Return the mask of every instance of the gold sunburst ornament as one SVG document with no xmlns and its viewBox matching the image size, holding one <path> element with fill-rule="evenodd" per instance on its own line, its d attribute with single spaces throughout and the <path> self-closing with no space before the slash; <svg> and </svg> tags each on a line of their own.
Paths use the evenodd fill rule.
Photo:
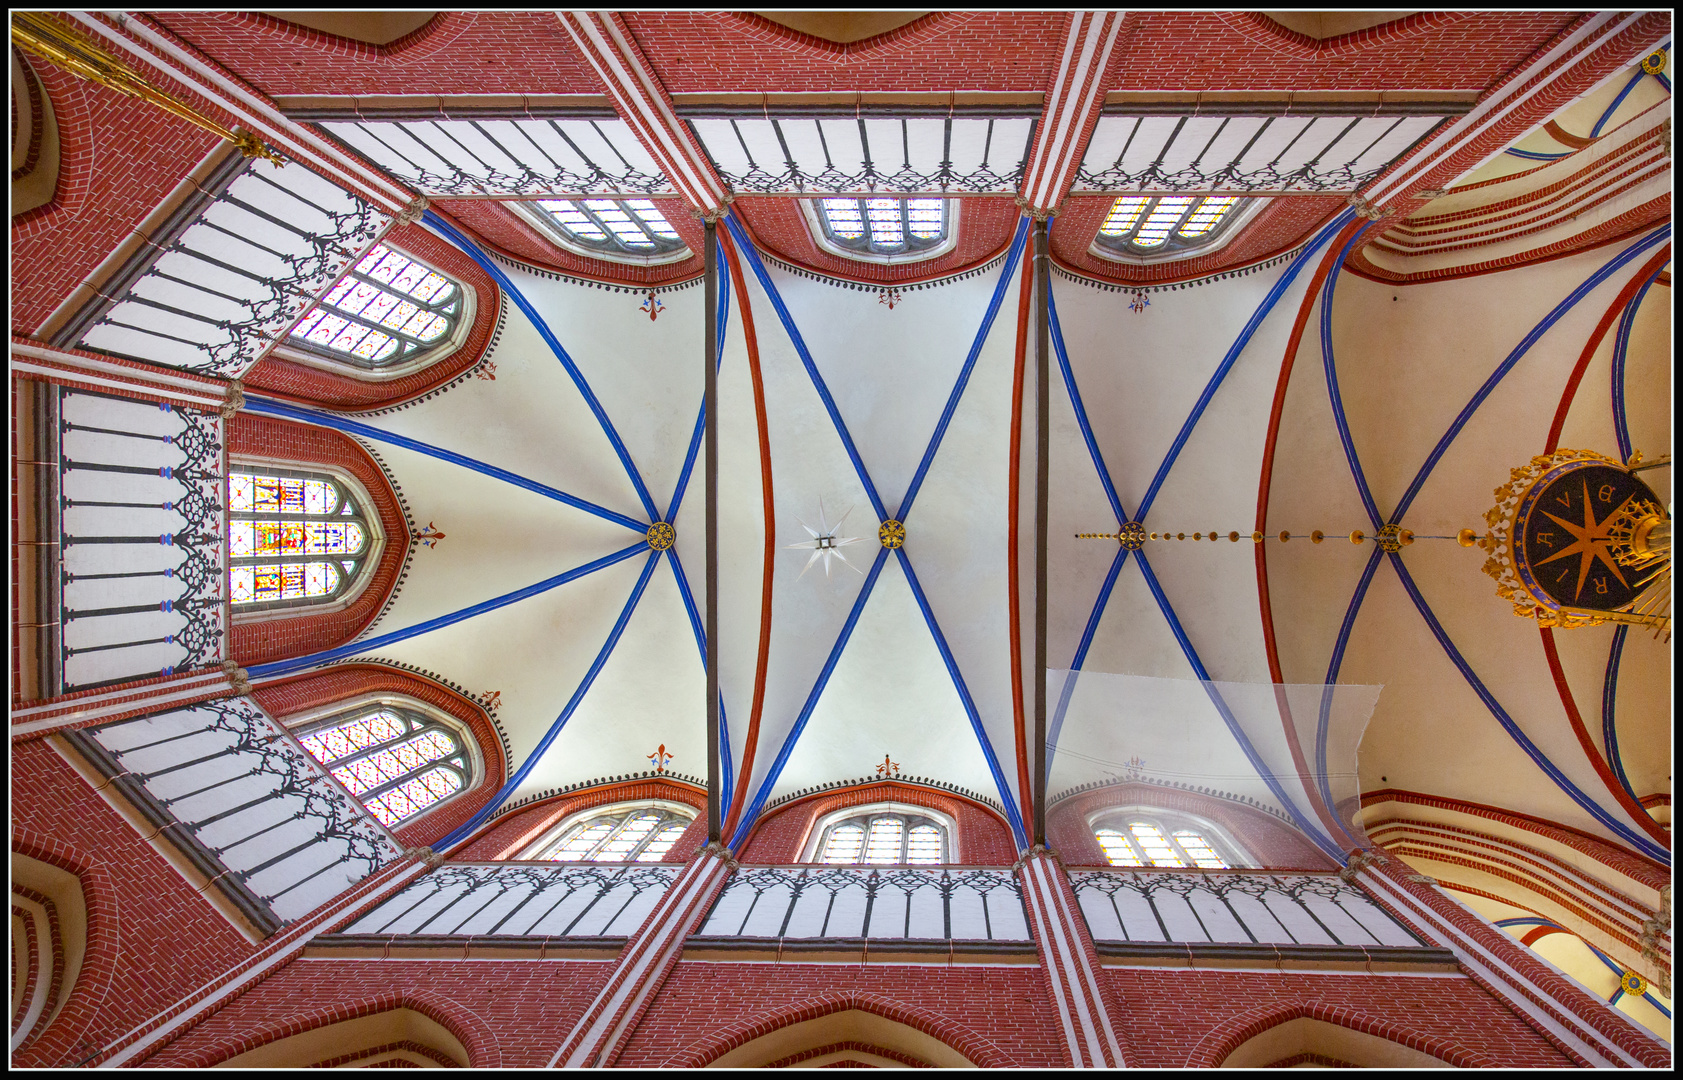
<svg viewBox="0 0 1683 1080">
<path fill-rule="evenodd" d="M 896 519 L 887 519 L 880 524 L 878 534 L 881 545 L 888 549 L 895 549 L 903 546 L 906 536 L 906 530 L 902 522 Z"/>
<path fill-rule="evenodd" d="M 1459 538 L 1464 547 L 1476 544 L 1490 555 L 1482 569 L 1497 582 L 1497 594 L 1513 604 L 1515 616 L 1535 619 L 1540 625 L 1564 628 L 1618 622 L 1652 626 L 1658 635 L 1669 627 L 1670 589 L 1670 518 L 1656 493 L 1635 473 L 1670 460 L 1666 458 L 1645 467 L 1638 452 L 1626 464 L 1592 451 L 1561 449 L 1511 471 L 1509 482 L 1495 491 L 1496 505 L 1484 515 L 1491 530 L 1481 538 L 1464 529 Z"/>
<path fill-rule="evenodd" d="M 658 551 L 670 549 L 675 544 L 676 534 L 674 526 L 667 522 L 656 522 L 650 526 L 647 532 L 647 542 L 651 549 Z"/>
</svg>

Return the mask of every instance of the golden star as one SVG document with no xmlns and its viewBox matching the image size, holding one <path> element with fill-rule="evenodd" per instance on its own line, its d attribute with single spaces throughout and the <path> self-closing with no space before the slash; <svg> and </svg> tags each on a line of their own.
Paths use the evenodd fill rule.
<svg viewBox="0 0 1683 1080">
<path fill-rule="evenodd" d="M 1599 523 L 1594 519 L 1586 479 L 1584 483 L 1584 524 L 1577 526 L 1544 510 L 1545 515 L 1568 531 L 1576 539 L 1575 543 L 1538 563 L 1538 566 L 1575 554 L 1580 555 L 1580 568 L 1574 602 L 1580 598 L 1590 566 L 1598 558 L 1607 566 L 1625 587 L 1629 588 L 1616 562 L 1608 553 L 1608 524 L 1615 519 L 1634 494 Z"/>
</svg>

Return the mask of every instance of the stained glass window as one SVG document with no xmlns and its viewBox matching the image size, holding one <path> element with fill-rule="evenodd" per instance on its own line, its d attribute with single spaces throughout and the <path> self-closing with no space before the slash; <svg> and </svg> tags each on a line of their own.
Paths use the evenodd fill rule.
<svg viewBox="0 0 1683 1080">
<path fill-rule="evenodd" d="M 289 333 L 289 343 L 373 370 L 399 363 L 447 338 L 462 313 L 463 287 L 430 267 L 384 244 L 376 244 Z"/>
<path fill-rule="evenodd" d="M 1130 867 L 1160 867 L 1169 868 L 1195 866 L 1207 869 L 1226 869 L 1234 864 L 1218 851 L 1215 843 L 1205 838 L 1209 830 L 1202 828 L 1168 828 L 1160 822 L 1130 817 L 1126 822 L 1106 825 L 1095 830 L 1095 838 L 1110 865 Z"/>
<path fill-rule="evenodd" d="M 949 219 L 947 201 L 939 198 L 842 197 L 817 199 L 818 216 L 827 240 L 841 248 L 866 254 L 893 256 L 931 250 L 947 239 Z"/>
<path fill-rule="evenodd" d="M 443 725 L 409 710 L 381 705 L 313 727 L 299 736 L 299 743 L 381 822 L 389 828 L 466 788 L 471 781 L 468 757 L 457 735 Z"/>
<path fill-rule="evenodd" d="M 1237 196 L 1169 196 L 1125 195 L 1116 199 L 1099 230 L 1096 241 L 1101 248 L 1125 254 L 1142 255 L 1192 250 L 1213 241 L 1234 218 L 1241 201 Z"/>
<path fill-rule="evenodd" d="M 608 254 L 639 256 L 658 256 L 688 250 L 681 237 L 650 199 L 591 199 L 573 200 L 541 199 L 536 204 L 565 236 L 576 244 Z"/>
<path fill-rule="evenodd" d="M 947 847 L 945 828 L 931 819 L 915 815 L 877 812 L 860 814 L 828 825 L 817 849 L 819 862 L 841 865 L 937 865 L 946 861 Z"/>
<path fill-rule="evenodd" d="M 331 601 L 348 591 L 371 549 L 371 531 L 342 483 L 325 476 L 266 469 L 230 472 L 228 505 L 229 599 L 239 611 Z"/>
<path fill-rule="evenodd" d="M 574 823 L 552 841 L 541 846 L 537 852 L 521 857 L 564 862 L 658 862 L 666 855 L 691 823 L 694 817 L 665 807 L 647 807 L 628 809 L 622 806 Z"/>
</svg>

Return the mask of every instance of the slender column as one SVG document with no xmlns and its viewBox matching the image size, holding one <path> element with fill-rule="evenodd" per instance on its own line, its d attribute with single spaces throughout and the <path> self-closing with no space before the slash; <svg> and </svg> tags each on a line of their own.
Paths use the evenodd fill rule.
<svg viewBox="0 0 1683 1080">
<path fill-rule="evenodd" d="M 688 862 L 639 929 L 630 937 L 604 984 L 548 1064 L 553 1068 L 611 1067 L 637 1027 L 649 1005 L 681 957 L 685 939 L 700 925 L 737 866 L 727 851 L 711 843 Z"/>
<path fill-rule="evenodd" d="M 1050 351 L 1048 299 L 1049 271 L 1047 220 L 1041 215 L 1034 223 L 1034 260 L 1036 299 L 1036 465 L 1034 739 L 1035 748 L 1033 842 L 1037 846 L 1045 846 L 1045 808 L 1047 716 L 1047 559 L 1049 491 L 1049 443 Z"/>
<path fill-rule="evenodd" d="M 198 374 L 164 369 L 133 361 L 90 356 L 45 345 L 26 338 L 14 337 L 9 345 L 13 374 L 102 393 L 121 392 L 206 411 L 219 411 L 225 418 L 244 403 L 239 381 L 230 381 Z"/>
<path fill-rule="evenodd" d="M 1053 1012 L 1046 1022 L 1061 1034 L 1072 1064 L 1078 1068 L 1125 1068 L 1124 1039 L 1119 1035 L 1112 1018 L 1123 1014 L 1105 981 L 1099 958 L 1061 866 L 1053 855 L 1037 845 L 1016 867 L 1030 926 L 1037 945 Z"/>
<path fill-rule="evenodd" d="M 203 701 L 244 694 L 251 690 L 245 670 L 226 662 L 221 670 L 211 669 L 174 675 L 98 691 L 82 692 L 12 710 L 11 735 L 13 742 L 42 737 L 60 730 L 79 728 L 167 710 L 185 708 Z"/>
<path fill-rule="evenodd" d="M 721 834 L 721 805 L 719 743 L 720 708 L 718 618 L 718 517 L 717 298 L 717 255 L 716 221 L 704 221 L 704 299 L 705 523 L 705 638 L 708 812 L 708 842 L 718 844 Z"/>
</svg>

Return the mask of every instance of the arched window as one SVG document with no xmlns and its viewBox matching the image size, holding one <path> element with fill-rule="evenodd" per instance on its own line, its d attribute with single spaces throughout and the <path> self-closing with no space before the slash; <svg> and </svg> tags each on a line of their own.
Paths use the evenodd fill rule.
<svg viewBox="0 0 1683 1080">
<path fill-rule="evenodd" d="M 943 823 L 923 815 L 878 810 L 854 815 L 827 823 L 821 832 L 814 861 L 839 865 L 938 865 L 948 861 L 948 829 Z"/>
<path fill-rule="evenodd" d="M 1183 817 L 1124 813 L 1108 815 L 1094 826 L 1095 838 L 1112 866 L 1137 867 L 1224 869 L 1247 865 L 1249 861 L 1235 850 L 1233 845 L 1210 824 Z"/>
<path fill-rule="evenodd" d="M 330 476 L 273 468 L 230 471 L 228 504 L 229 597 L 237 612 L 330 602 L 348 594 L 372 552 L 375 533 L 342 481 Z"/>
<path fill-rule="evenodd" d="M 817 200 L 817 217 L 823 237 L 829 245 L 846 253 L 891 257 L 919 254 L 934 254 L 949 237 L 949 201 L 941 198 L 833 197 Z"/>
<path fill-rule="evenodd" d="M 379 371 L 412 361 L 442 358 L 434 347 L 451 343 L 466 306 L 465 287 L 410 256 L 382 243 L 374 246 L 289 333 L 288 345 L 366 370 Z"/>
<path fill-rule="evenodd" d="M 569 862 L 659 862 L 694 820 L 693 811 L 679 810 L 666 803 L 654 806 L 615 807 L 568 821 L 557 831 L 536 845 L 521 858 Z"/>
<path fill-rule="evenodd" d="M 688 256 L 689 250 L 677 232 L 650 199 L 590 199 L 572 200 L 542 199 L 536 201 L 544 222 L 568 242 L 567 246 L 582 254 L 638 261 L 665 262 Z"/>
<path fill-rule="evenodd" d="M 1169 196 L 1125 195 L 1116 200 L 1097 234 L 1095 246 L 1102 251 L 1135 256 L 1186 252 L 1213 243 L 1225 229 L 1241 216 L 1241 198 L 1226 196 Z"/>
<path fill-rule="evenodd" d="M 442 723 L 413 710 L 380 703 L 335 717 L 301 731 L 297 741 L 383 824 L 391 827 L 471 786 L 470 757 L 459 734 Z"/>
</svg>

